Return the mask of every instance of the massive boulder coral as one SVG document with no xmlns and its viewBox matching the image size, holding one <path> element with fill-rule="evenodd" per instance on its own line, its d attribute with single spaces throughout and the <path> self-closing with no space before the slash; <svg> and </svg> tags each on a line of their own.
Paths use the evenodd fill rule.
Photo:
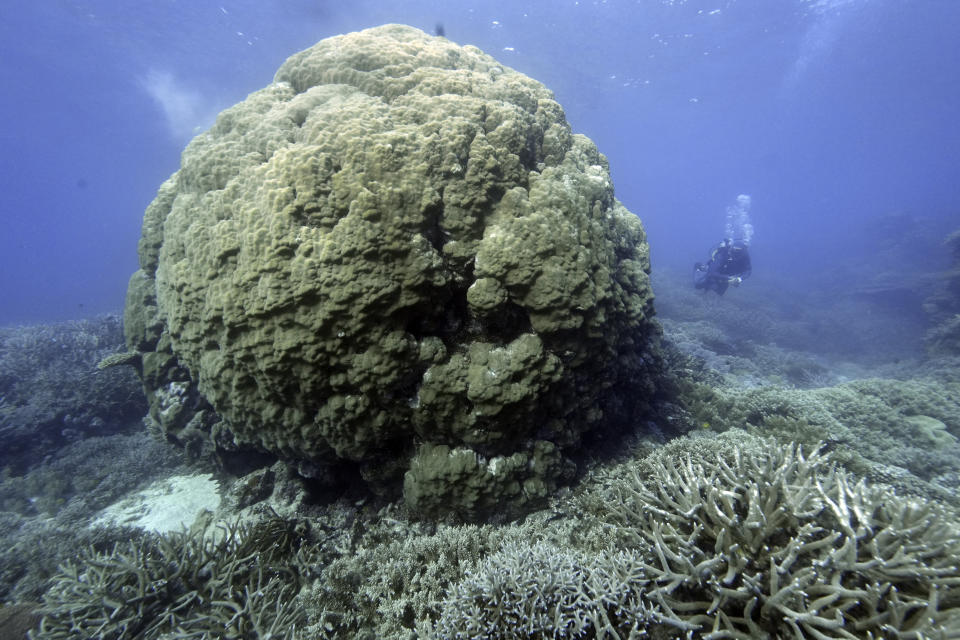
<svg viewBox="0 0 960 640">
<path fill-rule="evenodd" d="M 139 354 L 154 421 L 173 439 L 207 431 L 219 446 L 257 448 L 317 470 L 338 459 L 355 462 L 372 485 L 395 487 L 417 451 L 444 445 L 478 455 L 480 473 L 487 473 L 497 458 L 523 455 L 527 468 L 515 481 L 549 488 L 567 465 L 535 463 L 547 444 L 568 451 L 587 432 L 625 420 L 640 410 L 652 392 L 653 366 L 648 247 L 641 222 L 615 199 L 606 160 L 587 137 L 572 134 L 562 109 L 546 87 L 480 52 L 405 26 L 389 25 L 325 40 L 285 61 L 271 84 L 225 112 L 184 151 L 181 168 L 163 185 L 145 215 L 139 249 L 141 269 L 132 277 L 126 312 L 128 346 Z M 426 504 L 418 476 L 438 485 L 423 459 L 407 485 Z"/>
</svg>

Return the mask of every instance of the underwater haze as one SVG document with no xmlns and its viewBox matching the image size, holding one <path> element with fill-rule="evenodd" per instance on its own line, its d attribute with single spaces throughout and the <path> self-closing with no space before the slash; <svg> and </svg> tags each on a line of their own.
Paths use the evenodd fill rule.
<svg viewBox="0 0 960 640">
<path fill-rule="evenodd" d="M 852 289 L 878 270 L 933 271 L 946 264 L 940 241 L 960 220 L 957 168 L 960 164 L 960 37 L 960 3 L 953 0 L 629 0 L 343 2 L 258 0 L 119 2 L 115 0 L 8 2 L 0 22 L 1 144 L 0 325 L 69 319 L 122 309 L 128 275 L 137 268 L 136 248 L 143 212 L 163 180 L 178 168 L 180 151 L 193 136 L 210 126 L 218 112 L 269 83 L 276 69 L 289 56 L 328 36 L 397 21 L 434 33 L 439 24 L 452 42 L 475 45 L 554 90 L 574 130 L 590 136 L 610 161 L 617 197 L 644 221 L 655 267 L 686 272 L 723 236 L 725 211 L 741 193 L 752 196 L 754 278 L 782 291 L 804 290 L 843 278 Z M 919 243 L 890 258 L 877 247 L 920 233 Z"/>
<path fill-rule="evenodd" d="M 520 638 L 960 638 L 960 0 L 6 0 L 0 18 L 0 640 L 184 640 L 198 638 L 261 640 L 516 640 Z"/>
</svg>

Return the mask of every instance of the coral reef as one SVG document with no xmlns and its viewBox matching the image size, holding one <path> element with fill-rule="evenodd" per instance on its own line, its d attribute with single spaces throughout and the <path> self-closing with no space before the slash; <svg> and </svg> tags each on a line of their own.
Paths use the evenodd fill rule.
<svg viewBox="0 0 960 640">
<path fill-rule="evenodd" d="M 941 448 L 948 447 L 957 443 L 957 437 L 950 433 L 947 429 L 946 425 L 941 421 L 926 415 L 914 415 L 906 417 L 905 421 L 910 428 L 920 437 L 925 439 L 930 446 L 936 448 Z"/>
<path fill-rule="evenodd" d="M 927 332 L 926 341 L 928 350 L 935 355 L 960 355 L 960 230 L 956 230 L 947 237 L 944 243 L 950 251 L 952 262 L 948 269 L 943 273 L 937 290 L 924 301 L 924 309 L 936 325 Z"/>
<path fill-rule="evenodd" d="M 557 481 L 572 478 L 574 464 L 563 460 L 556 446 L 546 441 L 536 441 L 529 451 L 516 452 L 509 456 L 498 456 L 488 460 L 481 459 L 473 450 L 462 448 L 452 450 L 444 445 L 420 447 L 404 479 L 404 497 L 407 505 L 417 513 L 438 518 L 449 513 L 460 520 L 473 521 L 494 516 L 499 519 L 514 517 L 530 506 L 541 502 L 557 488 Z"/>
<path fill-rule="evenodd" d="M 926 337 L 928 349 L 934 354 L 953 355 L 960 355 L 960 314 L 956 314 L 948 318 L 928 331 Z"/>
<path fill-rule="evenodd" d="M 44 597 L 43 618 L 34 640 L 79 638 L 134 639 L 240 638 L 254 640 L 280 639 L 292 640 L 303 615 L 294 601 L 310 550 L 292 524 L 278 519 L 256 523 L 221 526 L 216 532 L 193 531 L 150 537 L 116 546 L 110 552 L 86 551 L 75 561 L 64 563 Z"/>
<path fill-rule="evenodd" d="M 960 504 L 960 450 L 955 441 L 960 435 L 960 370 L 957 359 L 938 354 L 936 358 L 927 357 L 920 345 L 901 340 L 901 332 L 913 332 L 913 343 L 925 327 L 917 324 L 913 308 L 869 306 L 864 300 L 850 300 L 850 313 L 838 309 L 834 300 L 817 301 L 829 288 L 787 293 L 770 289 L 753 298 L 745 290 L 722 306 L 710 298 L 698 301 L 668 274 L 656 273 L 655 281 L 663 295 L 657 299 L 664 332 L 663 353 L 680 352 L 669 357 L 678 377 L 676 430 L 745 428 L 751 432 L 810 445 L 823 439 L 848 470 L 878 481 L 893 483 L 901 492 Z M 932 256 L 936 253 L 926 230 L 918 240 Z M 929 269 L 940 258 L 927 256 L 923 270 Z"/>
<path fill-rule="evenodd" d="M 485 557 L 448 594 L 432 634 L 435 638 L 672 637 L 703 638 L 779 638 L 952 637 L 960 632 L 960 569 L 955 565 L 960 549 L 956 515 L 932 503 L 902 498 L 887 489 L 857 482 L 818 452 L 803 453 L 801 448 L 741 437 L 740 443 L 681 457 L 660 452 L 642 462 L 632 462 L 601 474 L 579 500 L 584 517 L 595 520 L 591 532 L 603 536 L 610 549 L 588 554 L 566 545 L 522 542 Z"/>
<path fill-rule="evenodd" d="M 0 484 L 0 596 L 10 604 L 45 596 L 38 640 L 74 638 L 423 639 L 510 638 L 960 638 L 960 519 L 949 503 L 960 504 L 960 377 L 944 357 L 915 379 L 846 380 L 834 357 L 860 358 L 864 366 L 916 355 L 918 272 L 885 274 L 840 296 L 825 288 L 776 299 L 780 284 L 756 278 L 733 299 L 697 298 L 682 284 L 664 290 L 670 346 L 657 345 L 645 236 L 641 225 L 614 197 L 606 161 L 589 140 L 572 134 L 549 90 L 476 50 L 394 24 L 324 41 L 286 61 L 272 84 L 220 115 L 212 130 L 193 141 L 145 214 L 138 271 L 130 279 L 124 320 L 128 351 L 117 354 L 118 320 L 0 334 L 0 434 L 32 468 L 6 468 Z M 114 527 L 86 530 L 92 511 L 176 462 L 141 436 L 88 437 L 138 405 L 119 365 L 133 365 L 149 396 L 148 428 L 197 452 L 262 453 L 261 468 L 226 489 L 227 499 L 193 530 L 163 535 Z M 941 325 L 927 336 L 931 352 L 951 354 L 957 309 L 944 295 L 932 300 Z M 614 464 L 587 459 L 581 447 L 620 429 L 635 446 Z M 647 403 L 671 384 L 676 395 L 651 418 Z M 52 394 L 67 373 L 81 381 L 76 396 Z M 917 226 L 917 238 L 881 249 L 896 257 L 925 241 Z M 652 437 L 659 429 L 696 431 L 664 445 Z M 877 231 L 895 243 L 906 220 L 897 217 Z M 293 471 L 329 484 L 311 495 Z M 565 489 L 579 452 L 583 484 Z M 229 513 L 236 524 L 203 528 Z M 899 360 L 871 375 L 905 368 Z"/>
<path fill-rule="evenodd" d="M 182 453 L 142 432 L 135 434 L 87 438 L 67 445 L 58 451 L 56 456 L 37 465 L 24 476 L 3 475 L 0 479 L 0 580 L 0 600 L 38 599 L 48 586 L 49 577 L 55 573 L 58 565 L 75 556 L 77 548 L 94 545 L 99 549 L 107 548 L 119 539 L 111 533 L 117 528 L 86 529 L 90 516 L 122 496 L 163 474 L 182 471 Z"/>
<path fill-rule="evenodd" d="M 633 551 L 594 555 L 548 543 L 521 543 L 506 545 L 499 551 L 486 557 L 477 571 L 468 573 L 448 596 L 431 636 L 437 638 L 483 638 L 493 640 L 504 639 L 586 637 L 640 637 L 648 625 L 656 623 L 660 618 L 658 611 L 641 596 L 647 583 L 643 557 Z"/>
<path fill-rule="evenodd" d="M 217 637 L 208 625 L 234 623 L 237 638 L 384 638 L 432 638 L 633 637 L 779 637 L 947 637 L 957 631 L 960 576 L 954 562 L 960 551 L 957 514 L 926 499 L 903 497 L 878 486 L 855 482 L 826 456 L 732 430 L 722 434 L 702 431 L 663 445 L 642 444 L 620 464 L 596 466 L 577 491 L 563 490 L 553 497 L 551 506 L 512 524 L 456 526 L 405 521 L 397 504 L 377 512 L 353 507 L 312 507 L 311 530 L 325 532 L 316 546 L 301 540 L 305 533 L 277 520 L 234 528 L 219 538 L 196 531 L 160 537 L 121 529 L 102 531 L 93 548 L 76 556 L 77 531 L 66 531 L 32 546 L 70 550 L 45 599 L 47 618 L 39 637 L 132 637 L 134 626 L 122 627 L 122 620 L 142 617 L 145 638 Z M 122 599 L 142 584 L 153 590 L 147 599 Z M 5 538 L 24 521 L 13 518 L 0 533 Z M 71 635 L 67 624 L 90 625 Z M 10 553 L 30 555 L 21 545 Z M 261 472 L 249 480 L 261 484 Z"/>
<path fill-rule="evenodd" d="M 67 445 L 22 476 L 14 476 L 7 473 L 0 474 L 0 510 L 11 511 L 28 516 L 39 515 L 54 515 L 71 502 L 71 511 L 91 513 L 105 506 L 142 484 L 182 465 L 182 454 L 176 449 L 141 432 L 136 434 L 90 437 Z"/>
<path fill-rule="evenodd" d="M 697 423 L 721 431 L 732 428 L 745 428 L 760 434 L 773 435 L 784 442 L 795 441 L 811 444 L 820 440 L 829 441 L 834 449 L 851 459 L 861 460 L 852 468 L 869 476 L 871 464 L 892 465 L 905 468 L 920 479 L 929 480 L 938 474 L 960 470 L 960 447 L 955 440 L 960 431 L 960 382 L 930 378 L 918 378 L 910 380 L 866 379 L 818 389 L 791 389 L 776 387 L 745 389 L 726 387 L 706 388 L 702 385 L 691 388 L 686 394 L 688 409 Z M 942 429 L 930 430 L 931 420 L 943 425 Z"/>
<path fill-rule="evenodd" d="M 54 324 L 0 328 L 0 441 L 0 468 L 8 468 L 12 474 L 21 475 L 30 467 L 66 444 L 93 435 L 100 436 L 138 428 L 146 407 L 140 387 L 131 371 L 124 369 L 97 370 L 97 362 L 123 348 L 123 329 L 118 316 L 104 316 L 99 318 Z"/>
<path fill-rule="evenodd" d="M 40 606 L 36 603 L 20 603 L 11 605 L 0 605 L 0 640 L 26 640 L 28 631 L 36 627 L 39 622 L 40 617 L 36 610 Z"/>
<path fill-rule="evenodd" d="M 767 638 L 952 637 L 960 631 L 960 519 L 957 512 L 930 500 L 900 496 L 884 486 L 855 480 L 823 452 L 731 431 L 720 435 L 704 432 L 656 447 L 642 445 L 623 463 L 595 467 L 579 489 L 555 497 L 550 508 L 508 525 L 437 526 L 399 521 L 390 510 L 354 523 L 356 534 L 339 541 L 339 552 L 302 596 L 312 638 L 398 640 L 415 637 L 440 640 L 587 637 L 608 638 Z"/>
<path fill-rule="evenodd" d="M 790 276 L 761 271 L 752 275 L 748 287 L 741 287 L 734 298 L 704 297 L 691 287 L 688 274 L 659 268 L 652 273 L 657 294 L 657 313 L 668 334 L 684 347 L 690 347 L 707 360 L 721 362 L 731 356 L 737 358 L 730 365 L 736 374 L 745 369 L 759 379 L 778 367 L 778 362 L 769 360 L 766 353 L 756 354 L 757 349 L 784 352 L 780 360 L 804 356 L 829 362 L 828 368 L 845 361 L 868 366 L 876 375 L 876 368 L 890 365 L 895 360 L 919 357 L 923 352 L 922 335 L 929 323 L 918 303 L 902 306 L 863 294 L 853 295 L 849 289 L 857 280 L 855 274 L 838 275 L 842 268 L 836 266 L 809 276 L 803 288 L 785 286 Z M 918 282 L 929 280 L 929 275 L 916 273 L 913 278 Z M 861 370 L 857 376 L 868 375 Z"/>
<path fill-rule="evenodd" d="M 468 525 L 453 526 L 441 524 L 431 531 L 420 525 L 414 526 L 389 516 L 365 519 L 362 534 L 341 542 L 337 557 L 324 567 L 320 578 L 304 594 L 303 603 L 310 616 L 309 635 L 316 638 L 399 640 L 410 637 L 423 623 L 435 617 L 447 591 L 463 577 L 464 571 L 486 555 L 494 553 L 501 544 L 518 541 L 518 529 L 512 526 Z"/>
<path fill-rule="evenodd" d="M 389 25 L 322 41 L 287 60 L 269 86 L 220 114 L 214 127 L 188 145 L 179 171 L 163 186 L 145 214 L 139 250 L 141 269 L 131 277 L 125 315 L 130 362 L 140 368 L 150 401 L 151 419 L 172 439 L 187 440 L 202 432 L 221 449 L 252 448 L 276 454 L 323 478 L 341 461 L 350 461 L 376 490 L 397 493 L 418 442 L 473 452 L 485 458 L 525 454 L 543 440 L 566 452 L 587 432 L 628 423 L 644 409 L 653 392 L 657 372 L 648 250 L 641 222 L 615 199 L 606 160 L 586 137 L 572 134 L 561 109 L 545 87 L 477 50 L 403 26 Z M 417 504 L 436 505 L 467 493 L 439 482 L 417 484 Z M 566 465 L 553 463 L 525 475 L 545 488 L 557 484 Z"/>
<path fill-rule="evenodd" d="M 116 527 L 87 529 L 80 518 L 25 518 L 9 512 L 0 512 L 0 538 L 4 543 L 0 549 L 0 602 L 35 601 L 41 599 L 43 594 L 50 586 L 50 579 L 57 574 L 59 565 L 76 558 L 79 548 L 94 548 L 101 551 L 109 549 L 119 542 L 128 542 L 139 537 L 138 532 Z"/>
<path fill-rule="evenodd" d="M 659 608 L 662 623 L 701 637 L 769 638 L 950 637 L 960 632 L 960 539 L 956 527 L 956 515 L 932 503 L 900 497 L 887 489 L 857 482 L 821 454 L 768 442 L 755 449 L 734 448 L 731 455 L 654 461 L 643 469 L 611 479 L 610 486 L 586 498 L 585 505 L 611 526 L 610 533 L 624 547 L 646 549 L 644 597 Z"/>
</svg>

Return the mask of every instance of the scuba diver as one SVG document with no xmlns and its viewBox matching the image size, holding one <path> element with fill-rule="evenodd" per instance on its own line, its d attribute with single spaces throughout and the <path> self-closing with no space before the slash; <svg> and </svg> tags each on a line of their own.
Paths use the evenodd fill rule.
<svg viewBox="0 0 960 640">
<path fill-rule="evenodd" d="M 737 286 L 751 274 L 751 263 L 748 249 L 753 233 L 753 226 L 750 219 L 751 195 L 739 194 L 734 203 L 726 208 L 725 239 L 718 245 L 712 249 L 709 263 L 703 264 L 698 262 L 694 266 L 694 285 L 696 289 L 712 290 L 722 296 L 730 285 Z"/>
<path fill-rule="evenodd" d="M 751 274 L 751 262 L 746 242 L 729 239 L 724 240 L 712 250 L 709 262 L 705 264 L 697 262 L 694 266 L 694 286 L 698 289 L 712 290 L 722 296 L 730 285 L 737 286 Z"/>
</svg>

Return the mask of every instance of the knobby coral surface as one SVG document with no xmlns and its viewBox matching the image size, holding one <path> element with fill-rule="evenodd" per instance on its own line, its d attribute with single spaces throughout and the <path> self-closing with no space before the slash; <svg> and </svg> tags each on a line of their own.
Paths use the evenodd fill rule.
<svg viewBox="0 0 960 640">
<path fill-rule="evenodd" d="M 358 462 L 371 482 L 397 482 L 414 451 L 414 441 L 469 449 L 485 457 L 531 451 L 542 441 L 567 449 L 586 431 L 630 417 L 651 393 L 652 368 L 648 340 L 652 332 L 648 250 L 641 222 L 615 199 L 606 160 L 588 139 L 571 133 L 562 109 L 544 86 L 471 47 L 463 47 L 408 27 L 390 25 L 325 40 L 285 61 L 271 84 L 220 115 L 211 130 L 197 137 L 184 152 L 182 165 L 146 211 L 140 245 L 140 269 L 131 280 L 125 319 L 129 346 L 139 354 L 155 420 L 174 438 L 196 426 L 178 407 L 208 401 L 219 416 L 218 442 L 255 447 L 318 466 L 337 459 Z M 554 480 L 531 468 L 521 480 L 550 485 Z"/>
</svg>

